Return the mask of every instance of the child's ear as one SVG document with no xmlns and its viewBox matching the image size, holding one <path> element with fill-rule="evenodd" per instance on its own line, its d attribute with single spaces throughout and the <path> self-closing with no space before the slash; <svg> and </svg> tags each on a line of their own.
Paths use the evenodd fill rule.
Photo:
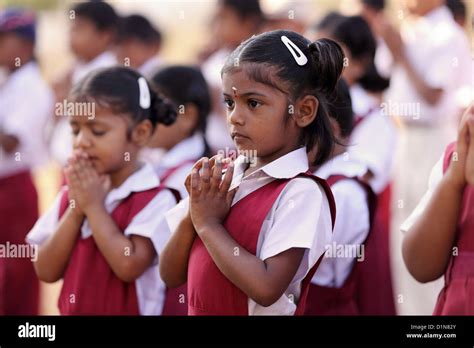
<svg viewBox="0 0 474 348">
<path fill-rule="evenodd" d="M 318 99 L 312 95 L 306 95 L 303 97 L 298 99 L 296 103 L 295 108 L 294 119 L 298 127 L 303 128 L 307 126 L 313 122 L 317 114 L 319 103 Z"/>
<path fill-rule="evenodd" d="M 150 120 L 144 120 L 136 125 L 133 130 L 131 136 L 131 141 L 141 147 L 144 146 L 148 143 L 153 132 L 153 128 L 152 124 Z"/>
<path fill-rule="evenodd" d="M 196 128 L 198 124 L 199 115 L 199 111 L 196 105 L 191 103 L 189 103 L 184 105 L 183 114 L 181 117 L 178 117 L 179 121 L 179 126 L 182 132 L 187 135 L 191 135 Z"/>
</svg>

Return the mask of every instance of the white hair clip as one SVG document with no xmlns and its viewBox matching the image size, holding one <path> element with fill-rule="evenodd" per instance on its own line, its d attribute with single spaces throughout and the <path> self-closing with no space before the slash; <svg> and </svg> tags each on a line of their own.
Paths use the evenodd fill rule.
<svg viewBox="0 0 474 348">
<path fill-rule="evenodd" d="M 307 57 L 305 56 L 298 46 L 291 41 L 288 37 L 283 35 L 281 38 L 282 41 L 288 49 L 294 58 L 297 64 L 301 66 L 304 66 L 308 61 Z"/>
<path fill-rule="evenodd" d="M 151 103 L 150 92 L 145 78 L 141 76 L 138 80 L 139 90 L 139 103 L 140 107 L 144 109 L 148 109 L 150 107 Z"/>
</svg>

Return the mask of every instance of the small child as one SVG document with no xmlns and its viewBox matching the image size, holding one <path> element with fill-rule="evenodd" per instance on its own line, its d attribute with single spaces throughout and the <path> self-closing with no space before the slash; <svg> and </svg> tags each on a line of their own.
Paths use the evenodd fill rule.
<svg viewBox="0 0 474 348">
<path fill-rule="evenodd" d="M 171 126 L 158 125 L 148 146 L 143 153 L 144 157 L 149 159 L 153 164 L 163 184 L 178 190 L 183 198 L 188 195 L 184 183 L 187 175 L 196 161 L 203 156 L 210 156 L 210 150 L 205 137 L 207 118 L 211 108 L 211 100 L 208 88 L 203 76 L 198 68 L 183 66 L 170 66 L 160 71 L 154 76 L 152 81 L 157 89 L 178 107 L 178 118 Z M 167 152 L 159 154 L 163 151 Z"/>
<path fill-rule="evenodd" d="M 348 86 L 343 79 L 339 79 L 334 95 L 329 98 L 329 113 L 335 136 L 338 142 L 335 146 L 330 159 L 317 168 L 314 174 L 326 180 L 331 187 L 337 208 L 337 218 L 334 229 L 333 242 L 327 246 L 326 255 L 312 280 L 309 290 L 305 315 L 361 315 L 359 296 L 360 269 L 364 267 L 365 247 L 369 240 L 369 234 L 376 201 L 375 196 L 369 185 L 361 181 L 360 177 L 364 175 L 366 168 L 362 163 L 352 160 L 348 153 L 351 134 L 354 127 L 354 118 Z M 340 254 L 342 249 L 352 251 L 347 254 Z"/>
<path fill-rule="evenodd" d="M 322 164 L 332 152 L 333 136 L 326 110 L 326 98 L 334 89 L 343 68 L 343 51 L 334 41 L 324 39 L 313 43 L 295 32 L 278 30 L 254 36 L 243 42 L 228 58 L 222 70 L 223 95 L 227 110 L 227 120 L 231 135 L 240 154 L 235 162 L 230 162 L 222 178 L 223 160 L 218 156 L 210 160 L 206 157 L 197 162 L 189 178 L 190 197 L 167 214 L 168 223 L 175 231 L 160 257 L 160 273 L 170 287 L 188 282 L 188 315 L 286 315 L 303 314 L 309 283 L 330 240 L 335 216 L 335 207 L 331 192 L 325 181 L 309 173 L 307 150 L 316 146 L 315 163 Z"/>
<path fill-rule="evenodd" d="M 134 14 L 121 18 L 118 33 L 118 42 L 115 49 L 117 57 L 119 63 L 137 70 L 147 78 L 151 78 L 156 73 L 160 66 L 161 62 L 158 56 L 160 49 L 162 36 L 159 30 L 152 25 L 146 17 L 140 15 Z"/>
<path fill-rule="evenodd" d="M 54 282 L 60 279 L 64 280 L 58 304 L 61 315 L 126 315 L 149 314 L 157 315 L 162 313 L 165 299 L 165 286 L 158 273 L 157 258 L 169 235 L 163 213 L 176 204 L 176 198 L 170 190 L 162 186 L 151 165 L 138 161 L 138 152 L 148 142 L 157 123 L 170 125 L 176 119 L 176 111 L 157 94 L 139 73 L 123 66 L 94 71 L 72 89 L 70 102 L 81 106 L 76 113 L 68 116 L 73 135 L 74 152 L 65 169 L 67 185 L 58 196 L 52 207 L 38 221 L 26 238 L 29 243 L 39 245 L 38 257 L 35 267 L 38 277 L 45 282 Z M 83 115 L 84 104 L 91 104 L 95 111 L 93 115 Z"/>
</svg>

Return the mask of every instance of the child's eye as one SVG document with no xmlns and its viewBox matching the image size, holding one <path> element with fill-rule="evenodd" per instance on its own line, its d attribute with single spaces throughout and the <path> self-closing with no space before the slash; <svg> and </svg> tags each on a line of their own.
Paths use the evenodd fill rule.
<svg viewBox="0 0 474 348">
<path fill-rule="evenodd" d="M 79 133 L 79 129 L 75 128 L 72 128 L 71 131 L 74 136 L 77 136 Z"/>
<path fill-rule="evenodd" d="M 92 130 L 93 135 L 98 136 L 103 136 L 106 132 L 104 131 Z"/>
<path fill-rule="evenodd" d="M 259 102 L 259 101 L 251 99 L 249 99 L 248 102 L 248 104 L 251 109 L 255 109 L 262 105 L 263 104 Z"/>
<path fill-rule="evenodd" d="M 224 102 L 226 105 L 228 109 L 232 109 L 234 106 L 234 101 L 230 99 L 226 98 L 224 98 Z"/>
</svg>

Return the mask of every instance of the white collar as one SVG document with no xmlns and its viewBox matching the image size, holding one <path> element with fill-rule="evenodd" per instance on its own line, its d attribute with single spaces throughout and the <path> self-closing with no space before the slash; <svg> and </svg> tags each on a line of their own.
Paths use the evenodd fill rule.
<svg viewBox="0 0 474 348">
<path fill-rule="evenodd" d="M 446 6 L 439 6 L 426 14 L 422 17 L 423 19 L 428 21 L 432 23 L 432 24 L 436 24 L 447 19 L 451 20 L 452 16 L 449 10 Z"/>
<path fill-rule="evenodd" d="M 246 180 L 252 178 L 265 176 L 277 179 L 285 179 L 292 178 L 299 174 L 307 171 L 309 167 L 308 162 L 308 158 L 305 146 L 300 148 L 288 153 L 269 163 L 255 171 L 245 177 L 243 177 L 245 171 L 248 167 L 248 162 L 245 156 L 241 155 L 235 160 L 234 173 L 231 188 L 237 186 L 242 180 Z"/>
<path fill-rule="evenodd" d="M 360 84 L 355 84 L 349 88 L 354 114 L 357 115 L 362 116 L 367 114 L 371 109 L 375 107 L 379 107 L 377 99 L 369 94 L 364 90 Z"/>
<path fill-rule="evenodd" d="M 38 70 L 38 66 L 36 62 L 34 61 L 30 61 L 10 73 L 7 72 L 6 79 L 4 85 L 10 85 L 14 84 L 18 81 L 20 81 L 23 79 L 29 79 L 28 75 L 35 70 Z"/>
<path fill-rule="evenodd" d="M 99 68 L 112 66 L 118 63 L 115 56 L 111 51 L 106 51 L 93 58 L 90 62 L 78 61 L 78 62 L 74 69 L 72 78 L 74 84 L 80 80 L 84 77 L 90 72 L 94 70 Z"/>
<path fill-rule="evenodd" d="M 355 161 L 351 159 L 349 153 L 345 151 L 345 153 L 340 154 L 327 161 L 316 170 L 314 174 L 321 178 L 326 179 L 332 175 L 343 175 L 349 177 L 359 177 L 365 174 L 367 170 L 365 166 L 361 163 Z"/>
<path fill-rule="evenodd" d="M 158 56 L 153 56 L 146 61 L 137 69 L 141 74 L 147 78 L 152 78 L 154 73 L 156 73 L 161 64 L 161 60 Z"/>
<path fill-rule="evenodd" d="M 158 165 L 161 168 L 171 168 L 181 164 L 183 162 L 189 160 L 197 160 L 204 153 L 205 147 L 203 136 L 201 132 L 197 132 L 193 135 L 185 139 L 177 144 L 167 152 L 163 155 Z"/>
<path fill-rule="evenodd" d="M 142 192 L 154 188 L 159 187 L 160 181 L 153 168 L 151 164 L 145 162 L 139 170 L 135 172 L 126 179 L 120 186 L 116 188 L 111 190 L 108 194 L 106 198 L 106 205 L 122 200 L 129 196 L 133 192 Z"/>
</svg>

